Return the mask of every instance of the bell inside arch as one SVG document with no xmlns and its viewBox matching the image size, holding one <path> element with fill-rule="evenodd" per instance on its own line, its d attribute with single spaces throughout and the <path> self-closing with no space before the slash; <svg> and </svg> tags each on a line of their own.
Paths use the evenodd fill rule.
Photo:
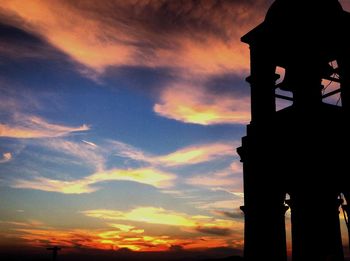
<svg viewBox="0 0 350 261">
<path fill-rule="evenodd" d="M 294 92 L 295 91 L 297 86 L 300 86 L 301 82 L 300 81 L 306 73 L 309 74 L 318 74 L 317 76 L 320 80 L 325 79 L 336 82 L 339 81 L 337 78 L 333 77 L 333 75 L 338 73 L 338 68 L 334 68 L 330 63 L 323 63 L 318 71 L 310 71 L 310 72 L 303 70 L 301 66 L 291 66 L 286 68 L 285 71 L 285 75 L 283 81 L 277 84 L 276 87 L 284 91 Z"/>
</svg>

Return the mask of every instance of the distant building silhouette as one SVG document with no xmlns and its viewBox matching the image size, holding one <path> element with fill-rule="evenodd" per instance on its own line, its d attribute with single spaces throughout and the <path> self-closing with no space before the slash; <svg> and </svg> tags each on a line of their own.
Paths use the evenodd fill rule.
<svg viewBox="0 0 350 261">
<path fill-rule="evenodd" d="M 59 250 L 60 252 L 61 248 L 57 246 L 53 246 L 55 247 L 49 247 L 46 249 L 52 251 L 52 260 L 55 261 L 57 257 L 58 253 Z"/>
<path fill-rule="evenodd" d="M 242 138 L 242 146 L 237 149 L 243 163 L 244 175 L 244 191 L 245 235 L 244 256 L 247 261 L 270 260 L 287 261 L 286 248 L 285 213 L 289 206 L 291 210 L 292 234 L 292 251 L 293 261 L 307 261 L 344 260 L 339 219 L 339 207 L 342 202 L 341 195 L 350 203 L 350 169 L 348 153 L 350 146 L 350 130 L 348 122 L 350 118 L 350 44 L 348 33 L 350 26 L 350 14 L 344 11 L 337 0 L 308 1 L 286 0 L 276 0 L 269 9 L 264 22 L 242 37 L 242 41 L 249 44 L 251 56 L 251 74 L 247 79 L 251 87 L 251 122 L 247 127 L 247 136 Z M 278 111 L 276 107 L 276 99 L 288 100 L 292 105 Z M 275 73 L 278 66 L 286 70 L 282 83 L 275 84 L 280 76 Z M 329 91 L 321 84 L 326 80 L 340 87 Z M 339 94 L 339 101 L 334 104 L 326 104 L 325 99 Z M 287 193 L 291 198 L 286 201 Z M 290 93 L 284 95 L 281 90 Z"/>
</svg>

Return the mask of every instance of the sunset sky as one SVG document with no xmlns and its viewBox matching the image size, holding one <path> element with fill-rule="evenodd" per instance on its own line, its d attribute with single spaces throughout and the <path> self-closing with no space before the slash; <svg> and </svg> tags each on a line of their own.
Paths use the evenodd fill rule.
<svg viewBox="0 0 350 261">
<path fill-rule="evenodd" d="M 68 248 L 114 249 L 127 248 L 137 251 L 164 251 L 174 249 L 201 249 L 221 247 L 243 249 L 243 217 L 238 207 L 243 204 L 242 167 L 235 149 L 240 145 L 240 138 L 245 135 L 245 125 L 250 121 L 249 86 L 243 79 L 249 75 L 249 48 L 240 41 L 240 37 L 261 22 L 272 1 L 234 0 L 102 0 L 71 1 L 67 0 L 0 0 L 0 248 L 25 247 L 41 247 L 49 245 L 59 245 Z M 350 10 L 350 1 L 343 0 L 344 9 Z"/>
</svg>

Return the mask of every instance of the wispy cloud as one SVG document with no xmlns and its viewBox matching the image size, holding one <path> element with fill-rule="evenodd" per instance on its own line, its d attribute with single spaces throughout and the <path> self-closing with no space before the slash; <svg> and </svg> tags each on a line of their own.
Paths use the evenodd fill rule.
<svg viewBox="0 0 350 261">
<path fill-rule="evenodd" d="M 98 146 L 94 143 L 90 141 L 82 140 L 82 142 L 93 147 L 97 147 Z"/>
<path fill-rule="evenodd" d="M 157 156 L 145 152 L 139 149 L 119 141 L 109 141 L 105 144 L 101 145 L 85 141 L 78 142 L 60 138 L 52 138 L 43 140 L 36 144 L 48 149 L 60 153 L 69 160 L 67 161 L 93 167 L 93 173 L 82 178 L 78 179 L 73 178 L 63 180 L 61 179 L 54 179 L 37 175 L 31 178 L 25 179 L 14 179 L 10 182 L 12 187 L 21 188 L 32 189 L 70 194 L 92 193 L 100 189 L 99 183 L 110 181 L 131 181 L 149 185 L 163 189 L 168 189 L 174 187 L 177 179 L 176 175 L 168 171 L 163 171 L 164 167 L 168 168 L 204 163 L 217 160 L 227 159 L 235 155 L 234 145 L 227 143 L 213 143 L 196 145 L 185 147 L 169 154 Z M 106 161 L 111 155 L 115 155 L 128 158 L 138 162 L 143 163 L 143 167 L 127 167 L 107 168 Z M 204 180 L 198 176 L 186 181 L 188 184 L 197 183 L 196 185 L 213 185 L 217 186 L 234 184 L 229 178 L 223 177 L 221 171 L 213 184 L 212 179 Z"/>
<path fill-rule="evenodd" d="M 39 116 L 41 111 L 46 110 L 42 103 L 45 98 L 50 97 L 52 101 L 54 98 L 52 94 L 37 94 L 30 89 L 23 86 L 19 86 L 15 83 L 6 81 L 1 78 L 0 81 L 0 108 L 2 112 L 0 123 L 0 137 L 14 138 L 19 139 L 40 139 L 62 137 L 67 136 L 73 133 L 88 131 L 90 128 L 86 123 L 79 126 L 72 126 L 62 123 L 58 123 L 50 121 L 43 117 Z"/>
<path fill-rule="evenodd" d="M 95 144 L 93 145 L 84 141 L 79 142 L 71 141 L 66 139 L 58 138 L 52 139 L 46 139 L 41 141 L 38 145 L 63 154 L 67 156 L 70 159 L 79 159 L 82 164 L 90 166 L 97 171 L 101 171 L 105 169 L 105 162 L 106 160 L 102 150 Z"/>
<path fill-rule="evenodd" d="M 233 144 L 215 143 L 205 144 L 195 146 L 191 146 L 181 149 L 169 154 L 162 156 L 156 158 L 157 161 L 168 166 L 187 165 L 195 164 L 212 161 L 216 159 L 227 157 L 231 157 L 235 155 L 235 148 Z"/>
<path fill-rule="evenodd" d="M 111 140 L 109 141 L 110 145 L 110 149 L 114 155 L 118 156 L 123 157 L 137 161 L 146 162 L 151 163 L 149 162 L 153 162 L 153 156 L 145 152 L 140 149 L 120 141 Z"/>
<path fill-rule="evenodd" d="M 240 199 L 238 200 L 233 199 L 229 200 L 222 200 L 206 203 L 208 202 L 201 203 L 203 204 L 197 203 L 195 204 L 198 205 L 198 208 L 205 209 L 212 209 L 210 210 L 217 209 L 221 210 L 223 209 L 232 210 L 232 208 L 237 207 L 242 203 Z"/>
<path fill-rule="evenodd" d="M 46 225 L 42 222 L 38 220 L 28 219 L 30 220 L 20 221 L 0 221 L 0 223 L 5 224 L 7 224 L 16 227 L 32 227 L 30 228 L 39 227 L 46 227 Z"/>
<path fill-rule="evenodd" d="M 63 180 L 51 179 L 43 177 L 35 177 L 31 180 L 19 179 L 14 180 L 11 186 L 17 188 L 33 189 L 52 192 L 58 192 L 66 194 L 75 194 L 90 193 L 99 190 L 98 183 L 108 181 L 131 181 L 153 186 L 159 188 L 168 188 L 172 186 L 175 178 L 175 175 L 150 168 L 144 168 L 142 169 L 114 169 L 95 173 L 81 179 L 73 180 Z"/>
<path fill-rule="evenodd" d="M 227 95 L 227 93 L 213 93 L 209 92 L 204 88 L 200 86 L 189 86 L 186 84 L 179 84 L 174 86 L 170 86 L 161 92 L 159 101 L 154 106 L 154 111 L 158 114 L 164 117 L 188 123 L 192 123 L 204 125 L 219 124 L 238 124 L 247 123 L 250 118 L 250 102 L 248 96 Z"/>
<path fill-rule="evenodd" d="M 32 179 L 18 179 L 14 180 L 10 186 L 16 188 L 31 189 L 52 192 L 58 192 L 66 194 L 76 194 L 89 193 L 93 192 L 97 190 L 97 188 L 93 188 L 89 186 L 89 182 L 82 180 L 69 181 L 59 180 L 42 177 L 35 177 Z"/>
<path fill-rule="evenodd" d="M 211 176 L 199 175 L 187 179 L 186 183 L 191 185 L 200 186 L 212 187 L 213 186 L 226 186 L 224 187 L 231 186 L 237 184 L 237 181 L 231 178 L 232 177 L 222 178 L 218 178 L 217 176 L 213 175 Z"/>
<path fill-rule="evenodd" d="M 233 212 L 234 211 L 224 211 L 216 210 L 214 213 L 225 216 L 226 217 L 237 219 L 242 219 L 244 216 L 242 211 L 238 209 L 237 210 Z"/>
<path fill-rule="evenodd" d="M 187 178 L 185 182 L 190 185 L 195 186 L 205 187 L 209 188 L 214 191 L 224 191 L 233 195 L 237 196 L 236 193 L 240 193 L 242 189 L 242 179 L 240 174 L 242 174 L 242 164 L 236 160 L 227 168 L 213 172 L 197 175 Z"/>
<path fill-rule="evenodd" d="M 74 132 L 85 131 L 89 130 L 89 128 L 86 124 L 76 127 L 74 127 L 57 124 L 51 123 L 42 118 L 37 116 L 20 114 L 16 114 L 13 120 L 13 123 L 0 123 L 0 137 L 5 137 L 22 139 L 31 138 L 38 138 L 59 137 L 68 135 Z"/>
<path fill-rule="evenodd" d="M 112 142 L 113 146 L 116 155 L 132 159 L 137 161 L 141 161 L 149 163 L 155 165 L 159 165 L 168 167 L 172 167 L 196 164 L 213 161 L 213 160 L 220 159 L 227 157 L 231 157 L 236 155 L 234 142 L 230 143 L 212 143 L 188 146 L 180 149 L 168 154 L 159 156 L 153 155 L 146 153 L 139 149 L 121 142 L 116 142 Z"/>
<path fill-rule="evenodd" d="M 213 191 L 222 191 L 232 195 L 236 197 L 241 198 L 243 199 L 244 195 L 244 193 L 240 191 L 244 190 L 243 189 L 243 185 L 240 181 L 240 185 L 241 185 L 239 190 L 237 192 L 237 189 L 230 189 L 223 187 L 214 187 L 210 189 Z"/>
<path fill-rule="evenodd" d="M 97 173 L 89 177 L 88 179 L 95 183 L 103 181 L 111 180 L 117 180 L 132 181 L 154 186 L 160 188 L 168 188 L 172 186 L 174 181 L 176 177 L 173 173 L 164 172 L 153 168 L 141 168 L 139 169 L 129 169 L 123 170 L 113 169 L 108 171 L 102 172 Z"/>
<path fill-rule="evenodd" d="M 13 156 L 12 155 L 10 152 L 7 152 L 2 154 L 2 158 L 0 158 L 0 163 L 5 163 L 11 161 Z"/>
<path fill-rule="evenodd" d="M 228 229 L 230 228 L 213 227 L 200 227 L 200 226 L 195 229 L 199 232 L 221 236 L 228 236 L 232 234 L 232 230 Z"/>
</svg>

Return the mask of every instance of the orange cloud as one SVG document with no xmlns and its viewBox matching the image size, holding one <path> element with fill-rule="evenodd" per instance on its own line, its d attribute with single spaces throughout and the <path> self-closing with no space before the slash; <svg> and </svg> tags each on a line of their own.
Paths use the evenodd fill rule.
<svg viewBox="0 0 350 261">
<path fill-rule="evenodd" d="M 164 89 L 160 95 L 160 101 L 154 105 L 154 111 L 158 114 L 164 117 L 188 123 L 192 123 L 204 125 L 229 123 L 232 124 L 240 124 L 247 123 L 250 118 L 250 102 L 248 97 L 235 97 L 232 95 L 216 94 L 210 93 L 203 88 L 183 85 L 175 85 Z"/>
<path fill-rule="evenodd" d="M 28 245 L 40 247 L 45 247 L 49 245 L 58 245 L 63 247 L 69 251 L 74 251 L 74 248 L 85 248 L 111 250 L 111 249 L 116 250 L 126 248 L 135 251 L 168 251 L 172 246 L 176 245 L 181 246 L 182 249 L 203 249 L 221 247 L 233 247 L 232 243 L 226 238 L 212 236 L 185 238 L 187 237 L 175 236 L 155 236 L 135 234 L 131 231 L 122 233 L 112 230 L 97 230 L 69 229 L 65 230 L 59 229 L 20 228 L 15 230 L 17 234 L 16 236 L 26 241 Z"/>
<path fill-rule="evenodd" d="M 216 219 L 212 217 L 208 216 L 191 216 L 187 214 L 164 209 L 163 208 L 147 207 L 139 207 L 133 209 L 129 211 L 120 211 L 104 209 L 100 209 L 83 211 L 82 213 L 87 216 L 101 219 L 106 220 L 117 220 L 137 222 L 153 224 L 173 226 L 188 228 L 192 228 L 198 231 L 202 230 L 202 232 L 206 230 L 214 229 L 218 230 L 220 229 L 224 230 L 238 228 L 242 226 L 235 221 L 220 219 Z"/>
<path fill-rule="evenodd" d="M 2 158 L 0 159 L 0 163 L 5 163 L 11 160 L 12 158 L 12 154 L 9 152 L 4 153 L 2 154 Z"/>
<path fill-rule="evenodd" d="M 170 69 L 177 79 L 185 82 L 192 79 L 207 79 L 213 76 L 225 74 L 247 74 L 249 67 L 248 47 L 239 42 L 240 37 L 261 21 L 270 1 L 185 1 L 146 1 L 110 1 L 106 6 L 97 1 L 80 1 L 78 5 L 73 1 L 59 1 L 49 2 L 37 0 L 30 1 L 12 0 L 4 0 L 0 12 L 6 22 L 41 37 L 53 46 L 65 53 L 78 64 L 78 69 L 86 76 L 95 79 L 102 75 L 108 68 L 129 66 Z M 206 125 L 213 124 L 240 124 L 249 122 L 249 98 L 207 93 L 201 86 L 176 83 L 161 90 L 159 101 L 154 106 L 154 110 L 158 115 L 183 122 Z"/>
<path fill-rule="evenodd" d="M 5 14 L 16 16 L 24 21 L 17 26 L 19 26 L 43 37 L 54 46 L 71 56 L 76 61 L 98 71 L 103 71 L 106 66 L 128 64 L 130 63 L 130 56 L 133 51 L 133 47 L 123 44 L 118 44 L 119 40 L 121 42 L 130 41 L 129 37 L 121 32 L 114 38 L 111 34 L 114 32 L 103 33 L 110 28 L 104 27 L 103 23 L 89 18 L 82 12 L 67 3 L 61 2 L 57 2 L 47 3 L 43 1 L 34 0 L 29 2 L 24 3 L 21 1 L 4 1 L 2 8 Z M 64 13 L 64 19 L 61 18 Z"/>
<path fill-rule="evenodd" d="M 235 148 L 234 144 L 213 143 L 211 144 L 204 144 L 195 146 L 191 146 L 181 149 L 169 154 L 155 158 L 160 164 L 164 164 L 167 166 L 188 165 L 192 164 L 196 164 L 200 163 L 207 162 L 220 158 L 230 156 L 235 156 Z"/>
<path fill-rule="evenodd" d="M 118 224 L 112 223 L 108 225 L 119 230 L 120 231 L 124 232 L 128 232 L 132 231 L 133 233 L 140 234 L 144 233 L 144 230 L 143 229 L 139 229 L 133 226 L 122 224 Z"/>
<path fill-rule="evenodd" d="M 198 249 L 215 248 L 219 246 L 224 247 L 232 247 L 232 245 L 227 239 L 211 237 L 198 237 L 200 238 L 196 238 L 196 240 L 185 240 L 179 244 L 183 245 L 184 249 Z M 243 242 L 243 239 L 240 240 Z"/>
<path fill-rule="evenodd" d="M 85 1 L 77 3 L 69 1 L 59 1 L 49 2 L 37 0 L 28 1 L 14 0 L 3 0 L 1 12 L 6 21 L 40 36 L 81 64 L 100 73 L 110 66 L 137 65 L 149 66 L 176 67 L 186 72 L 190 71 L 200 73 L 216 73 L 231 70 L 238 70 L 247 69 L 247 49 L 239 44 L 239 37 L 261 19 L 261 15 L 266 7 L 266 2 L 252 3 L 229 1 L 212 2 L 208 1 L 191 1 L 170 3 L 162 1 L 114 1 L 105 6 L 98 1 Z"/>
<path fill-rule="evenodd" d="M 73 132 L 84 131 L 90 130 L 86 124 L 78 127 L 72 127 L 56 124 L 50 123 L 42 118 L 35 116 L 30 116 L 21 114 L 23 115 L 15 115 L 14 124 L 4 124 L 0 123 L 0 137 L 19 138 L 19 139 L 32 138 L 41 138 L 56 137 L 65 136 Z"/>
<path fill-rule="evenodd" d="M 235 231 L 243 231 L 243 226 L 242 222 L 237 222 L 232 220 L 220 219 L 208 216 L 194 216 L 161 208 L 149 207 L 139 207 L 128 211 L 119 211 L 103 209 L 90 210 L 81 212 L 87 216 L 105 220 L 121 220 L 127 222 L 136 222 L 140 225 L 147 224 L 162 225 L 180 227 L 182 236 L 180 237 L 175 234 L 172 236 L 163 236 L 137 235 L 139 229 L 132 226 L 125 229 L 123 224 L 121 231 L 134 231 L 135 235 L 131 238 L 123 240 L 136 245 L 141 239 L 154 245 L 156 244 L 158 249 L 167 250 L 172 246 L 177 245 L 184 249 L 192 249 L 216 247 L 229 247 L 233 245 L 227 238 Z M 116 233 L 107 233 L 111 237 L 116 237 Z M 211 236 L 198 236 L 198 233 L 202 234 L 206 234 Z M 189 233 L 187 237 L 185 233 Z M 239 235 L 236 239 L 239 240 Z M 114 227 L 119 227 L 119 225 Z"/>
<path fill-rule="evenodd" d="M 11 221 L 5 223 L 11 227 L 11 232 L 7 233 L 13 237 L 21 238 L 26 241 L 29 245 L 33 246 L 44 247 L 50 245 L 57 245 L 65 247 L 65 248 L 84 247 L 96 249 L 116 249 L 125 247 L 127 243 L 127 239 L 143 233 L 138 229 L 134 227 L 120 224 L 115 224 L 114 228 L 109 230 L 103 229 L 57 229 L 46 225 L 41 222 L 36 221 L 20 222 L 9 222 Z M 129 244 L 128 247 L 133 250 L 140 250 L 141 248 L 136 245 Z M 118 230 L 117 226 L 124 228 Z"/>
<path fill-rule="evenodd" d="M 231 172 L 235 174 L 239 174 L 243 173 L 243 165 L 242 163 L 238 161 L 234 161 L 230 166 L 230 168 L 229 168 Z"/>
<path fill-rule="evenodd" d="M 82 246 L 91 248 L 104 249 L 110 249 L 110 245 L 105 245 L 101 242 L 101 238 L 97 235 L 96 231 L 87 230 L 79 229 L 73 229 L 61 230 L 50 228 L 45 229 L 39 228 L 20 228 L 15 230 L 19 234 L 18 237 L 27 241 L 29 245 L 41 247 L 51 245 L 58 245 L 62 247 L 69 247 Z"/>
<path fill-rule="evenodd" d="M 175 176 L 172 174 L 149 168 L 145 168 L 141 169 L 129 169 L 125 170 L 121 169 L 114 169 L 95 173 L 89 176 L 76 180 L 70 180 L 66 181 L 62 180 L 51 179 L 43 177 L 36 177 L 31 180 L 19 179 L 15 180 L 11 186 L 15 188 L 21 188 L 41 190 L 43 191 L 58 192 L 66 194 L 75 194 L 90 193 L 100 189 L 94 185 L 100 182 L 109 181 L 131 181 L 149 185 L 160 188 L 167 188 L 171 186 Z"/>
<path fill-rule="evenodd" d="M 232 224 L 225 221 L 216 220 L 216 225 L 201 225 L 188 231 L 180 231 L 181 235 L 174 233 L 170 236 L 165 236 L 153 231 L 149 233 L 139 227 L 124 224 L 114 223 L 108 224 L 108 228 L 96 229 L 74 229 L 70 228 L 64 229 L 51 227 L 39 221 L 30 221 L 18 222 L 10 221 L 4 222 L 0 222 L 0 226 L 6 225 L 6 228 L 2 227 L 4 237 L 13 239 L 15 238 L 24 240 L 25 244 L 38 247 L 45 247 L 49 245 L 58 245 L 64 247 L 66 251 L 74 251 L 74 249 L 88 248 L 97 249 L 116 250 L 126 248 L 135 251 L 167 251 L 174 246 L 178 246 L 182 249 L 203 249 L 215 247 L 232 247 L 231 237 L 227 237 Z M 193 217 L 197 220 L 203 219 L 213 221 L 208 217 Z M 204 233 L 208 236 L 199 236 L 198 233 Z M 236 241 L 240 240 L 238 235 Z M 170 213 L 175 214 L 175 212 Z"/>
<path fill-rule="evenodd" d="M 215 247 L 232 247 L 231 236 L 228 236 L 235 231 L 242 230 L 242 223 L 229 220 L 219 219 L 207 216 L 193 216 L 182 213 L 151 207 L 141 207 L 128 211 L 97 210 L 83 211 L 84 214 L 91 217 L 112 221 L 123 219 L 124 224 L 118 223 L 108 223 L 102 228 L 97 229 L 91 228 L 87 229 L 83 228 L 78 229 L 70 228 L 55 228 L 48 225 L 37 220 L 17 221 L 0 221 L 0 226 L 3 232 L 4 237 L 10 239 L 22 239 L 24 243 L 31 246 L 44 247 L 51 245 L 57 245 L 62 246 L 68 251 L 84 248 L 115 250 L 126 248 L 136 251 L 166 251 L 171 250 L 174 246 L 178 246 L 182 249 L 203 249 Z M 181 227 L 180 232 L 178 229 L 172 230 L 171 235 L 163 236 L 161 230 L 153 229 L 158 225 L 176 227 Z M 241 240 L 239 234 L 237 234 L 236 241 Z M 129 224 L 137 222 L 137 226 Z M 152 224 L 150 228 L 146 224 Z M 166 231 L 170 231 L 170 227 Z M 146 228 L 141 226 L 146 225 Z"/>
<path fill-rule="evenodd" d="M 192 227 L 196 226 L 196 222 L 183 213 L 179 213 L 165 210 L 161 208 L 147 207 L 139 207 L 127 212 L 118 211 L 102 209 L 98 210 L 91 210 L 82 212 L 87 216 L 92 217 L 99 218 L 107 220 L 122 220 L 142 222 L 153 224 L 171 225 L 176 226 Z"/>
</svg>

